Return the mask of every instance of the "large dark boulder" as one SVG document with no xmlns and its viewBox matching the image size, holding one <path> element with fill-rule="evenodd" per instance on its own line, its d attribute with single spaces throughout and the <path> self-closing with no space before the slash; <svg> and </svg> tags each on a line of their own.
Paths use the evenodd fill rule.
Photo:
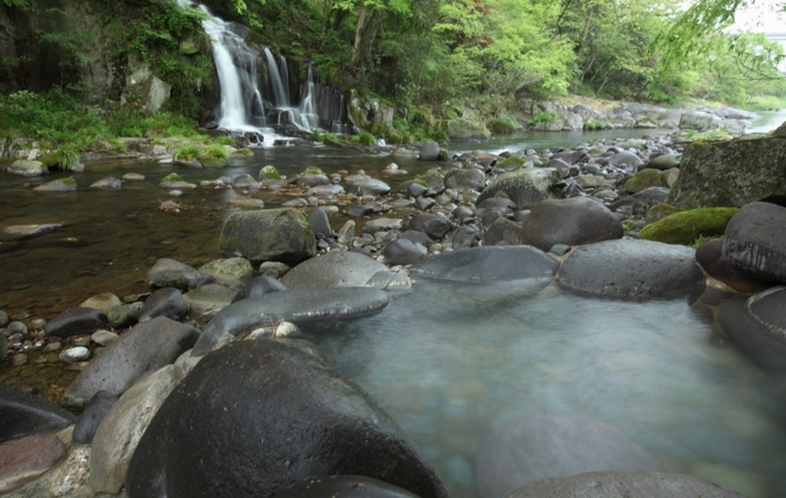
<svg viewBox="0 0 786 498">
<path fill-rule="evenodd" d="M 509 498 L 653 498 L 699 497 L 704 498 L 744 498 L 743 495 L 722 488 L 712 483 L 693 476 L 674 473 L 652 472 L 589 472 L 567 477 L 542 479 L 523 486 L 513 493 Z"/>
<path fill-rule="evenodd" d="M 203 358 L 163 404 L 143 436 L 130 463 L 126 479 L 128 498 L 169 498 L 209 496 L 213 498 L 271 497 L 305 480 L 335 475 L 364 475 L 396 485 L 424 498 L 448 496 L 432 467 L 419 456 L 413 444 L 402 431 L 372 399 L 351 381 L 321 360 L 299 350 L 270 340 L 235 342 Z"/>
<path fill-rule="evenodd" d="M 290 264 L 295 264 L 316 255 L 316 239 L 314 233 L 305 216 L 295 208 L 281 208 L 239 212 L 232 214 L 224 224 L 219 242 L 219 248 L 226 257 L 243 257 L 254 263 L 269 261 L 280 261 Z"/>
<path fill-rule="evenodd" d="M 734 269 L 758 279 L 780 281 L 786 281 L 786 223 L 786 208 L 778 205 L 762 202 L 753 202 L 742 207 L 731 219 L 726 227 L 723 240 L 723 259 Z"/>
<path fill-rule="evenodd" d="M 417 496 L 401 488 L 372 478 L 360 476 L 329 476 L 329 477 L 310 479 L 277 495 L 276 498 L 322 498 L 326 497 L 335 498 L 417 498 Z"/>
<path fill-rule="evenodd" d="M 440 254 L 427 259 L 412 266 L 411 271 L 412 275 L 430 279 L 477 283 L 493 283 L 523 280 L 540 280 L 546 284 L 552 280 L 559 267 L 559 263 L 537 248 L 530 246 L 495 246 L 491 247 L 480 247 Z"/>
<path fill-rule="evenodd" d="M 689 247 L 642 240 L 621 239 L 582 246 L 574 250 L 564 263 L 557 277 L 557 283 L 563 288 L 585 294 L 622 298 L 640 299 L 644 298 L 671 297 L 689 294 L 702 288 L 705 278 L 694 258 L 695 250 Z"/>
<path fill-rule="evenodd" d="M 119 395 L 126 391 L 133 383 L 144 375 L 173 362 L 181 354 L 192 347 L 199 336 L 199 331 L 194 327 L 176 322 L 164 317 L 156 317 L 149 321 L 136 326 L 113 342 L 82 371 L 67 389 L 61 401 L 64 406 L 83 407 L 98 392 L 102 390 Z"/>
<path fill-rule="evenodd" d="M 69 412 L 41 398 L 28 394 L 6 385 L 0 383 L 0 444 L 34 434 L 59 431 L 75 423 L 76 417 Z"/>
<path fill-rule="evenodd" d="M 586 197 L 574 197 L 576 198 L 545 200 L 535 205 L 522 222 L 521 243 L 534 246 L 547 252 L 554 244 L 579 245 L 621 238 L 624 232 L 621 223 L 613 213 L 600 202 Z"/>
<path fill-rule="evenodd" d="M 501 420 L 493 425 L 489 434 L 484 440 L 476 458 L 476 479 L 479 498 L 503 498 L 526 483 L 543 478 L 569 476 L 584 472 L 603 470 L 658 471 L 660 467 L 656 459 L 640 445 L 615 428 L 596 420 L 560 414 L 533 414 L 512 417 Z"/>
<path fill-rule="evenodd" d="M 673 188 L 667 202 L 682 208 L 689 209 L 700 207 L 723 206 L 740 207 L 748 203 L 769 197 L 786 195 L 786 137 L 768 137 L 715 142 L 694 142 L 686 147 L 681 161 L 679 178 Z"/>
</svg>

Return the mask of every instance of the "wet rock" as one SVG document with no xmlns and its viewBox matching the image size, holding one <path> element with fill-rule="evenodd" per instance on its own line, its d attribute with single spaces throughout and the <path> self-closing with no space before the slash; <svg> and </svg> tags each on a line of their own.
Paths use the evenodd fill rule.
<svg viewBox="0 0 786 498">
<path fill-rule="evenodd" d="M 38 186 L 33 189 L 34 191 L 47 193 L 54 192 L 73 192 L 77 190 L 78 186 L 75 180 L 72 178 L 60 179 L 51 181 Z"/>
<path fill-rule="evenodd" d="M 128 470 L 126 488 L 129 498 L 161 496 L 172 498 L 197 496 L 228 497 L 271 497 L 307 479 L 338 475 L 364 475 L 399 486 L 421 497 L 447 497 L 447 493 L 432 468 L 421 458 L 408 438 L 371 398 L 323 361 L 289 346 L 265 340 L 233 343 L 203 358 L 166 400 L 140 441 Z"/>
<path fill-rule="evenodd" d="M 194 289 L 183 295 L 183 299 L 191 314 L 199 317 L 211 316 L 230 304 L 236 297 L 237 293 L 226 287 L 218 284 L 207 284 Z"/>
<path fill-rule="evenodd" d="M 0 362 L 4 361 L 7 355 L 8 351 L 8 341 L 5 335 L 1 333 L 0 334 Z"/>
<path fill-rule="evenodd" d="M 0 432 L 0 444 L 34 434 L 59 431 L 73 424 L 77 420 L 71 413 L 41 398 L 20 391 L 4 384 L 0 384 Z"/>
<path fill-rule="evenodd" d="M 684 295 L 702 288 L 705 279 L 701 270 L 694 260 L 695 251 L 688 247 L 641 240 L 624 239 L 607 241 L 582 246 L 574 250 L 564 263 L 557 277 L 557 282 L 562 288 L 587 294 L 620 298 L 640 299 Z"/>
<path fill-rule="evenodd" d="M 714 239 L 699 246 L 696 251 L 696 261 L 704 270 L 709 276 L 738 291 L 743 293 L 750 294 L 763 290 L 764 284 L 760 281 L 751 278 L 732 269 L 722 258 L 722 251 L 723 239 Z"/>
<path fill-rule="evenodd" d="M 652 206 L 660 203 L 664 203 L 669 195 L 669 189 L 662 187 L 650 187 L 634 194 L 621 198 L 610 205 L 611 210 L 617 210 L 624 206 L 634 206 L 638 204 L 645 206 Z"/>
<path fill-rule="evenodd" d="M 622 166 L 639 167 L 644 162 L 634 153 L 627 151 L 623 150 L 618 152 L 608 159 L 608 163 L 611 165 L 620 167 Z"/>
<path fill-rule="evenodd" d="M 320 236 L 327 237 L 331 236 L 333 232 L 326 212 L 321 208 L 314 209 L 308 216 L 307 220 L 315 235 Z"/>
<path fill-rule="evenodd" d="M 232 336 L 237 337 L 256 328 L 273 325 L 283 321 L 289 321 L 299 325 L 313 321 L 320 321 L 364 316 L 376 313 L 386 307 L 390 299 L 387 293 L 378 289 L 354 288 L 298 289 L 270 293 L 258 298 L 251 298 L 236 302 L 219 312 L 204 329 L 192 352 L 196 356 L 205 355 L 216 346 Z"/>
<path fill-rule="evenodd" d="M 264 273 L 250 280 L 240 289 L 234 297 L 231 302 L 236 302 L 247 298 L 260 297 L 269 293 L 288 289 L 276 278 L 277 272 L 269 270 Z"/>
<path fill-rule="evenodd" d="M 786 281 L 786 231 L 786 207 L 764 202 L 753 202 L 742 207 L 731 219 L 726 227 L 723 240 L 723 259 L 735 270 L 756 278 L 765 280 Z"/>
<path fill-rule="evenodd" d="M 58 356 L 60 360 L 66 363 L 75 363 L 85 361 L 89 358 L 91 354 L 89 350 L 85 347 L 81 346 L 71 348 L 67 349 L 61 352 Z"/>
<path fill-rule="evenodd" d="M 562 181 L 561 176 L 557 170 L 552 168 L 523 168 L 497 176 L 489 186 L 485 188 L 478 199 L 478 203 L 493 196 L 499 192 L 504 192 L 508 198 L 520 208 L 528 207 L 548 198 L 554 198 L 558 192 L 558 187 Z"/>
<path fill-rule="evenodd" d="M 643 169 L 636 173 L 623 184 L 621 188 L 624 192 L 632 193 L 636 193 L 651 187 L 659 187 L 668 188 L 667 175 L 666 173 L 653 169 Z"/>
<path fill-rule="evenodd" d="M 482 241 L 482 246 L 507 245 L 517 245 L 521 244 L 521 224 L 515 222 L 506 218 L 499 217 L 489 227 L 483 236 Z"/>
<path fill-rule="evenodd" d="M 426 213 L 418 213 L 409 220 L 408 227 L 411 230 L 420 231 L 425 233 L 434 240 L 439 240 L 449 233 L 452 227 L 448 219 L 444 216 L 436 214 Z"/>
<path fill-rule="evenodd" d="M 583 197 L 549 200 L 543 201 L 534 206 L 527 217 L 522 221 L 521 243 L 531 245 L 545 251 L 549 250 L 554 244 L 579 245 L 621 238 L 623 234 L 623 229 L 620 222 L 609 209 L 597 201 Z"/>
<path fill-rule="evenodd" d="M 10 323 L 10 319 L 8 313 L 4 311 L 0 310 L 0 328 L 4 328 Z"/>
<path fill-rule="evenodd" d="M 109 411 L 99 426 L 93 439 L 91 451 L 89 484 L 94 491 L 116 495 L 123 486 L 130 461 L 138 444 L 153 418 L 167 397 L 181 379 L 182 372 L 175 365 L 167 365 L 140 381 L 125 392 Z"/>
<path fill-rule="evenodd" d="M 172 259 L 167 258 L 163 258 L 158 260 L 152 268 L 147 273 L 146 281 L 151 285 L 157 287 L 173 287 L 184 290 L 189 288 L 189 282 L 200 276 L 198 272 L 193 267 Z"/>
<path fill-rule="evenodd" d="M 62 224 L 56 223 L 52 223 L 50 224 L 42 224 L 20 225 L 9 226 L 2 229 L 0 233 L 0 241 L 5 240 L 24 240 L 50 233 L 62 227 Z"/>
<path fill-rule="evenodd" d="M 454 170 L 449 171 L 445 178 L 445 186 L 448 188 L 452 188 L 462 190 L 469 190 L 482 191 L 485 186 L 486 179 L 483 171 L 482 170 L 470 167 L 471 168 L 452 169 Z"/>
<path fill-rule="evenodd" d="M 294 264 L 314 256 L 316 252 L 316 241 L 314 233 L 303 214 L 296 209 L 290 208 L 270 209 L 247 212 L 238 212 L 231 215 L 224 224 L 219 243 L 219 247 L 226 257 L 244 257 L 252 262 L 277 261 Z"/>
<path fill-rule="evenodd" d="M 296 266 L 281 279 L 281 283 L 288 289 L 345 287 L 363 287 L 370 278 L 377 272 L 387 270 L 386 266 L 370 257 L 356 252 L 332 251 L 326 254 L 310 259 Z"/>
<path fill-rule="evenodd" d="M 46 472 L 66 456 L 66 448 L 56 434 L 38 434 L 19 439 L 0 447 L 0 494 L 4 494 L 18 488 L 35 479 Z"/>
<path fill-rule="evenodd" d="M 137 326 L 121 335 L 119 339 L 111 344 L 99 355 L 94 358 L 67 389 L 61 401 L 64 406 L 82 407 L 98 392 L 103 390 L 115 394 L 121 394 L 137 380 L 146 374 L 173 362 L 180 354 L 194 346 L 200 332 L 193 327 L 179 323 L 163 317 L 158 317 Z"/>
<path fill-rule="evenodd" d="M 427 141 L 421 146 L 420 151 L 419 159 L 425 161 L 438 161 L 440 157 L 440 148 L 438 143 L 431 141 Z"/>
<path fill-rule="evenodd" d="M 254 271 L 250 262 L 246 258 L 234 257 L 236 258 L 216 259 L 198 268 L 198 272 L 213 278 L 216 283 L 225 286 L 232 286 L 242 284 L 252 278 Z"/>
<path fill-rule="evenodd" d="M 91 398 L 79 418 L 73 430 L 72 439 L 75 444 L 90 444 L 99 426 L 111 408 L 119 398 L 118 395 L 104 391 L 99 391 Z"/>
<path fill-rule="evenodd" d="M 119 335 L 107 330 L 99 330 L 91 335 L 91 341 L 101 346 L 108 346 L 110 343 L 116 341 Z"/>
<path fill-rule="evenodd" d="M 424 195 L 428 192 L 428 188 L 420 183 L 416 182 L 411 182 L 406 188 L 406 194 L 412 197 L 417 198 Z"/>
<path fill-rule="evenodd" d="M 108 321 L 107 315 L 101 310 L 92 308 L 76 307 L 64 311 L 54 319 L 48 322 L 44 329 L 44 335 L 48 337 L 57 337 L 64 338 L 79 335 L 88 335 L 102 328 L 106 328 Z"/>
<path fill-rule="evenodd" d="M 507 282 L 521 280 L 541 280 L 546 285 L 557 272 L 559 265 L 556 261 L 538 249 L 531 246 L 498 246 L 496 247 L 480 247 L 436 255 L 414 265 L 411 269 L 412 275 L 438 280 L 484 283 Z"/>
<path fill-rule="evenodd" d="M 482 443 L 476 459 L 476 479 L 479 498 L 504 497 L 528 482 L 549 477 L 565 477 L 585 472 L 604 470 L 631 471 L 660 471 L 657 460 L 640 445 L 612 426 L 592 419 L 556 414 L 533 414 L 515 416 L 496 422 Z"/>
<path fill-rule="evenodd" d="M 48 169 L 41 161 L 33 160 L 24 160 L 20 159 L 15 161 L 10 165 L 3 168 L 6 172 L 17 176 L 28 177 L 37 177 L 48 173 Z"/>
<path fill-rule="evenodd" d="M 233 189 L 238 190 L 253 190 L 258 189 L 260 185 L 251 175 L 247 174 L 242 174 L 237 176 L 232 180 L 231 185 Z"/>
<path fill-rule="evenodd" d="M 682 155 L 674 153 L 665 153 L 667 154 L 662 154 L 653 158 L 646 164 L 646 168 L 654 168 L 663 171 L 679 167 L 682 159 Z"/>
<path fill-rule="evenodd" d="M 89 188 L 96 189 L 104 189 L 109 190 L 114 189 L 118 189 L 122 188 L 122 184 L 121 180 L 112 177 L 108 177 L 97 181 L 90 185 Z"/>
<path fill-rule="evenodd" d="M 387 244 L 382 251 L 382 254 L 388 263 L 396 265 L 397 264 L 406 265 L 414 263 L 423 259 L 429 254 L 425 246 L 404 238 L 399 238 Z"/>
<path fill-rule="evenodd" d="M 23 353 L 19 353 L 12 355 L 10 361 L 11 366 L 22 366 L 28 363 L 28 359 L 29 360 L 27 355 Z"/>
<path fill-rule="evenodd" d="M 376 196 L 381 195 L 385 195 L 390 192 L 391 188 L 386 182 L 372 178 L 366 178 L 364 179 L 360 179 L 350 182 L 350 192 L 354 191 L 356 194 L 363 195 L 372 195 Z"/>
<path fill-rule="evenodd" d="M 134 173 L 127 173 L 123 175 L 121 179 L 124 181 L 143 181 L 145 178 L 145 176 L 140 174 Z"/>
<path fill-rule="evenodd" d="M 568 477 L 542 479 L 523 486 L 510 495 L 510 498 L 627 498 L 631 497 L 664 498 L 685 497 L 720 498 L 744 498 L 743 495 L 721 488 L 710 482 L 691 476 L 673 473 L 647 472 L 590 472 Z"/>
<path fill-rule="evenodd" d="M 124 304 L 115 308 L 112 308 L 107 314 L 109 325 L 115 329 L 127 327 L 136 324 L 141 314 L 141 310 L 144 304 L 141 302 L 135 302 L 130 304 Z"/>
<path fill-rule="evenodd" d="M 323 174 L 307 174 L 309 173 L 300 175 L 297 179 L 296 184 L 300 187 L 305 187 L 303 188 L 322 186 L 330 184 L 330 179 Z"/>
<path fill-rule="evenodd" d="M 123 304 L 121 300 L 114 294 L 110 292 L 106 292 L 91 297 L 81 303 L 80 307 L 99 309 L 107 313 L 112 309 Z"/>
<path fill-rule="evenodd" d="M 412 282 L 406 275 L 393 271 L 386 270 L 375 273 L 364 286 L 393 291 L 398 290 L 409 290 L 412 286 Z"/>
<path fill-rule="evenodd" d="M 417 498 L 417 496 L 399 487 L 369 477 L 353 476 L 328 476 L 321 478 L 308 480 L 292 487 L 283 492 L 276 495 L 277 498 L 320 498 L 329 496 L 333 498 Z"/>
<path fill-rule="evenodd" d="M 165 317 L 174 320 L 180 320 L 187 314 L 188 308 L 184 300 L 181 292 L 177 289 L 170 287 L 159 289 L 152 293 L 145 301 L 140 312 L 139 321 L 144 322 L 156 317 Z"/>
</svg>

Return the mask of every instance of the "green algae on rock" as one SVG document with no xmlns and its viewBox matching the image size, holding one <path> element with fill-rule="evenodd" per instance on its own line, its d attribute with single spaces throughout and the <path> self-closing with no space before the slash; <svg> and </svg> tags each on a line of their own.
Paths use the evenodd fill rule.
<svg viewBox="0 0 786 498">
<path fill-rule="evenodd" d="M 723 207 L 719 208 L 700 208 L 680 212 L 669 215 L 656 222 L 646 226 L 639 232 L 639 237 L 643 239 L 674 244 L 691 245 L 700 237 L 722 236 L 728 222 L 739 209 L 735 208 Z"/>
</svg>

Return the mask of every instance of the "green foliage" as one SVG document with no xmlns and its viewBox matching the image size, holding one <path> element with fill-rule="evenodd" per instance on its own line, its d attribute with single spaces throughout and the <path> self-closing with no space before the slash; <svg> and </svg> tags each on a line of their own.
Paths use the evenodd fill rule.
<svg viewBox="0 0 786 498">
<path fill-rule="evenodd" d="M 173 159 L 180 161 L 192 161 L 196 160 L 201 156 L 203 152 L 203 148 L 201 146 L 193 144 L 184 144 L 186 145 L 177 146 L 173 151 Z"/>
<path fill-rule="evenodd" d="M 490 118 L 487 123 L 488 128 L 495 134 L 508 134 L 516 132 L 520 129 L 520 125 L 510 116 L 504 115 L 502 116 Z"/>
<path fill-rule="evenodd" d="M 233 146 L 235 144 L 235 140 L 231 137 L 227 136 L 217 136 L 212 139 L 212 142 L 216 144 Z"/>
<path fill-rule="evenodd" d="M 64 144 L 57 147 L 55 151 L 55 158 L 61 170 L 70 170 L 77 166 L 80 161 L 79 150 L 74 144 Z"/>
<path fill-rule="evenodd" d="M 533 127 L 539 124 L 549 124 L 555 122 L 559 117 L 557 113 L 553 111 L 549 110 L 542 110 L 537 112 L 531 116 L 528 122 L 529 126 Z"/>
<path fill-rule="evenodd" d="M 362 132 L 356 135 L 351 138 L 352 141 L 360 144 L 366 146 L 373 146 L 376 142 L 374 135 L 368 132 Z"/>
<path fill-rule="evenodd" d="M 732 137 L 732 134 L 725 129 L 715 129 L 706 131 L 702 132 L 699 132 L 695 130 L 685 130 L 682 135 L 687 139 L 694 141 L 728 139 Z"/>
<path fill-rule="evenodd" d="M 212 143 L 207 146 L 207 148 L 203 151 L 202 156 L 210 159 L 219 160 L 225 161 L 229 159 L 230 155 L 228 151 L 225 146 L 217 143 Z"/>
</svg>

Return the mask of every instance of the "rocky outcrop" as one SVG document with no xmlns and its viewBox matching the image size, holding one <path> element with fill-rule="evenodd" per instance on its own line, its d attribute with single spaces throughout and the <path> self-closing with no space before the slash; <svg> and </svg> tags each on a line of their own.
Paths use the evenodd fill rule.
<svg viewBox="0 0 786 498">
<path fill-rule="evenodd" d="M 687 209 L 702 207 L 723 206 L 740 207 L 748 203 L 765 199 L 769 197 L 786 197 L 786 137 L 765 137 L 713 142 L 694 142 L 686 147 L 682 158 L 679 177 L 671 192 L 667 202 L 676 206 Z"/>
<path fill-rule="evenodd" d="M 750 276 L 767 281 L 775 281 L 786 282 L 786 235 L 783 230 L 786 225 L 786 208 L 771 203 L 755 202 L 744 206 L 731 218 L 726 228 L 723 240 L 723 259 L 734 269 Z"/>
<path fill-rule="evenodd" d="M 301 212 L 293 208 L 282 208 L 233 213 L 225 222 L 219 242 L 219 247 L 226 257 L 243 257 L 252 262 L 280 261 L 290 264 L 298 263 L 316 255 L 316 241 L 313 231 L 306 218 Z"/>
</svg>

